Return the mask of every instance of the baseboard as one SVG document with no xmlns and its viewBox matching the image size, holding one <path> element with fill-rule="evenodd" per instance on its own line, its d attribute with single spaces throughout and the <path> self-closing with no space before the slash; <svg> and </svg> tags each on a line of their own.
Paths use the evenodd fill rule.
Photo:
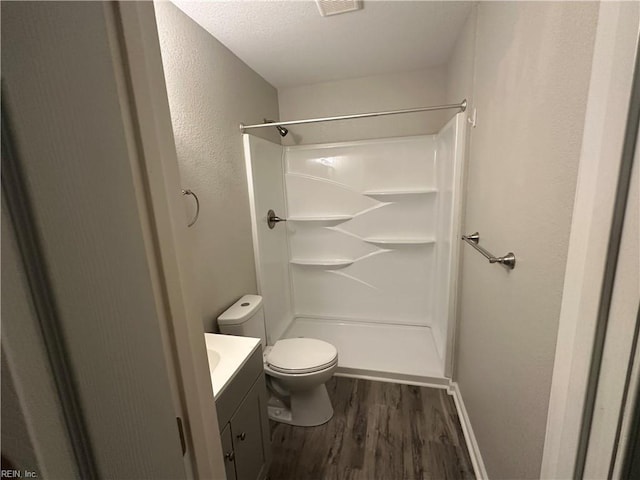
<svg viewBox="0 0 640 480">
<path fill-rule="evenodd" d="M 465 406 L 457 382 L 451 382 L 449 388 L 449 392 L 453 397 L 456 407 L 467 446 L 477 480 L 488 480 L 488 476 L 470 420 Z"/>
</svg>

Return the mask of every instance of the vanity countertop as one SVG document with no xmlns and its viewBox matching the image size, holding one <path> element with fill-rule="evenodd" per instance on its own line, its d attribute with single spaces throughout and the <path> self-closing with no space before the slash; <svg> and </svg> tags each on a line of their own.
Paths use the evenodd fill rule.
<svg viewBox="0 0 640 480">
<path fill-rule="evenodd" d="M 205 338 L 214 398 L 217 399 L 225 388 L 240 370 L 256 349 L 260 348 L 261 342 L 259 338 L 245 337 L 229 335 L 205 333 Z"/>
</svg>

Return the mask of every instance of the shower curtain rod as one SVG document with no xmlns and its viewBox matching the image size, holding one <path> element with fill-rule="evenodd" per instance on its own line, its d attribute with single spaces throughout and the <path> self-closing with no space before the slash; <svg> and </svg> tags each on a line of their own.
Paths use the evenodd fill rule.
<svg viewBox="0 0 640 480">
<path fill-rule="evenodd" d="M 466 111 L 467 103 L 465 98 L 460 104 L 449 104 L 443 105 L 400 110 L 386 111 L 347 115 L 299 120 L 263 123 L 261 124 L 248 125 L 240 124 L 239 127 L 243 134 L 246 130 L 258 128 L 304 124 L 342 120 L 401 114 L 451 109 L 458 109 L 462 112 Z"/>
</svg>

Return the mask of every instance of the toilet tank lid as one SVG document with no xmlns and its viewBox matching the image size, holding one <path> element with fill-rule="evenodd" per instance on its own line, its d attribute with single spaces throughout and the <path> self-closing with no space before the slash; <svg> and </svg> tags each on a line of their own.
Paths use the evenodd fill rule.
<svg viewBox="0 0 640 480">
<path fill-rule="evenodd" d="M 244 295 L 218 317 L 219 324 L 226 325 L 234 325 L 242 323 L 258 312 L 262 305 L 262 297 L 258 295 Z"/>
</svg>

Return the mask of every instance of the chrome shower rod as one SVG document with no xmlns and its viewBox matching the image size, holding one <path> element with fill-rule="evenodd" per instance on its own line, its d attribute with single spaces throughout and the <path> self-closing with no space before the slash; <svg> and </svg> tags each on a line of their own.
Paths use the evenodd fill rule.
<svg viewBox="0 0 640 480">
<path fill-rule="evenodd" d="M 241 123 L 239 127 L 243 134 L 246 130 L 258 128 L 295 125 L 344 120 L 363 118 L 392 115 L 432 111 L 452 109 L 458 109 L 462 112 L 466 111 L 467 103 L 466 99 L 458 104 L 450 104 L 399 110 L 386 111 L 366 113 L 329 117 L 298 120 L 274 122 L 250 125 L 245 125 Z"/>
</svg>

